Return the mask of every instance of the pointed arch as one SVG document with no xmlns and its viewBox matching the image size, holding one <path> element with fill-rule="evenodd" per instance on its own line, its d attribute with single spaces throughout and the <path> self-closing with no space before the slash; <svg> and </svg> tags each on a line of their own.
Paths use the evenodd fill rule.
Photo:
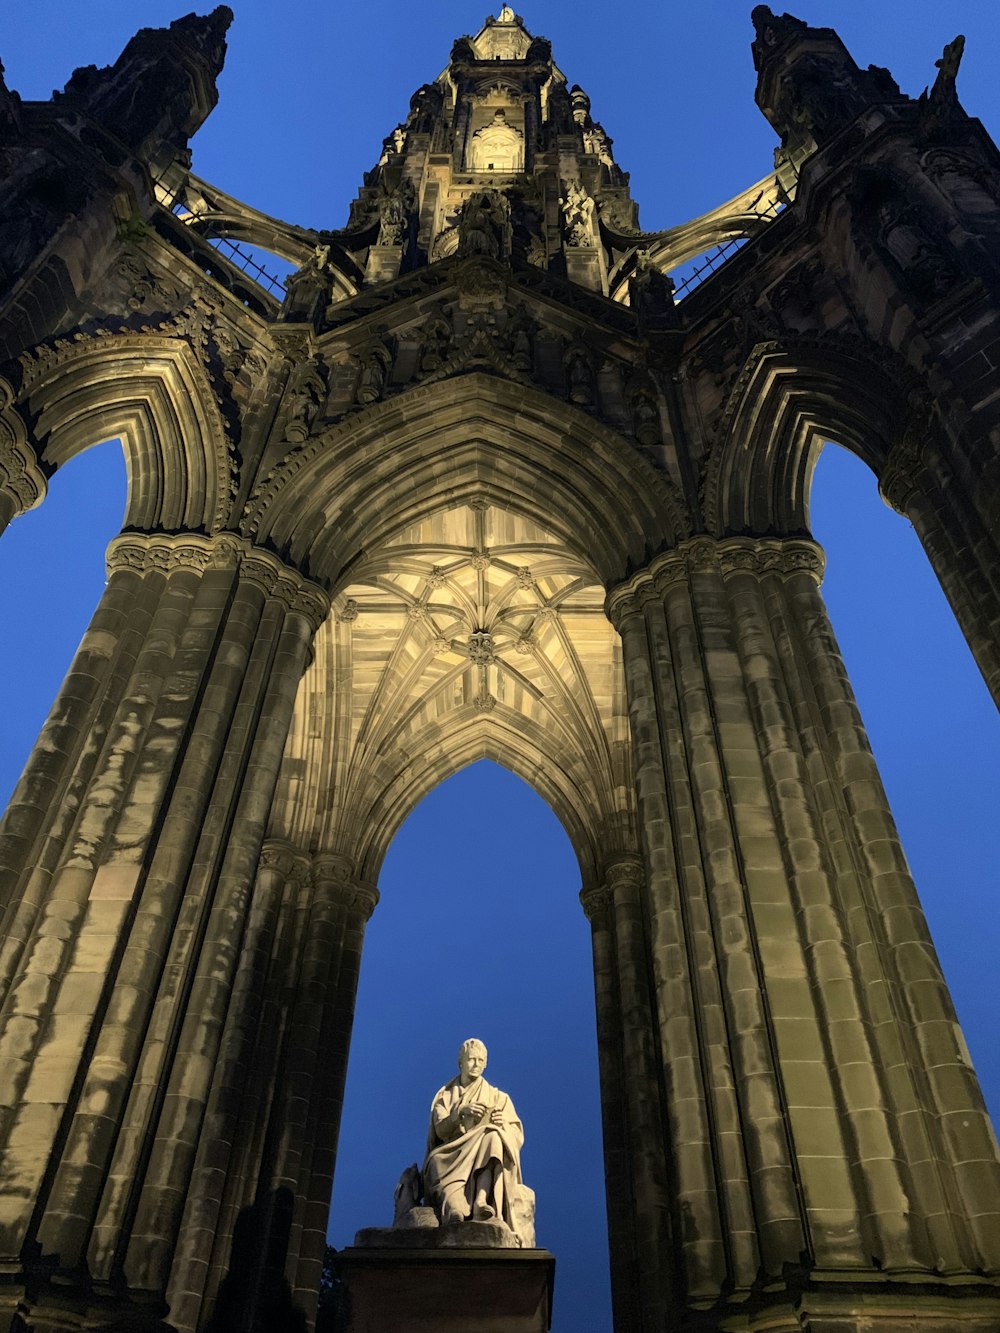
<svg viewBox="0 0 1000 1333">
<path fill-rule="evenodd" d="M 732 390 L 703 479 L 703 511 L 706 528 L 714 534 L 786 535 L 808 531 L 808 488 L 819 449 L 825 440 L 834 440 L 861 457 L 880 476 L 892 446 L 902 432 L 909 415 L 908 396 L 915 382 L 911 371 L 887 364 L 871 350 L 826 339 L 793 343 L 760 343 L 754 348 Z"/>
<path fill-rule="evenodd" d="M 126 334 L 104 338 L 85 338 L 54 350 L 45 347 L 26 359 L 18 404 L 30 422 L 37 456 L 48 474 L 96 442 L 118 436 L 121 440 L 128 472 L 128 499 L 124 524 L 132 528 L 214 532 L 226 526 L 231 510 L 235 465 L 222 415 L 207 373 L 187 341 L 166 336 Z"/>
<path fill-rule="evenodd" d="M 363 552 L 384 544 L 421 514 L 439 512 L 485 494 L 493 505 L 508 507 L 551 529 L 558 539 L 588 560 L 604 583 L 614 582 L 687 533 L 683 504 L 669 480 L 643 459 L 629 442 L 574 407 L 534 389 L 477 371 L 458 378 L 419 387 L 351 417 L 287 456 L 252 495 L 245 524 L 248 535 L 310 565 L 313 576 L 332 587 L 345 580 Z"/>
</svg>

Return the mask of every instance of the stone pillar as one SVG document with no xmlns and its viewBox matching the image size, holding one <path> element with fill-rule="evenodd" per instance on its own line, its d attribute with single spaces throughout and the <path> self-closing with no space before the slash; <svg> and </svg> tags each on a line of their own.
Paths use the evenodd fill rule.
<svg viewBox="0 0 1000 1333">
<path fill-rule="evenodd" d="M 821 552 L 809 541 L 698 538 L 663 557 L 609 596 L 609 612 L 621 633 L 631 716 L 640 822 L 649 877 L 650 967 L 657 998 L 675 1218 L 685 1268 L 677 1283 L 688 1307 L 747 1297 L 762 1273 L 792 1289 L 817 1280 L 889 1282 L 888 1273 L 932 1283 L 943 1273 L 977 1284 L 983 1272 L 1000 1272 L 1000 1172 L 990 1128 L 820 596 Z"/>
<path fill-rule="evenodd" d="M 318 1031 L 303 1030 L 303 1040 L 312 1042 L 321 1056 L 315 1063 L 304 1148 L 300 1154 L 298 1178 L 294 1190 L 296 1200 L 286 1269 L 296 1304 L 314 1317 L 326 1244 L 326 1235 L 365 926 L 379 900 L 376 887 L 358 880 L 346 858 L 327 856 L 318 858 L 313 872 L 316 883 L 314 910 L 317 926 L 312 949 L 314 966 L 327 967 L 324 1003 L 318 1014 Z"/>
<path fill-rule="evenodd" d="M 666 1155 L 656 1021 L 647 968 L 648 948 L 644 877 L 639 859 L 628 857 L 612 863 L 600 885 L 585 890 L 580 897 L 591 924 L 594 967 L 613 1304 L 616 1333 L 660 1326 L 670 1305 L 672 1244 L 665 1164 Z"/>
<path fill-rule="evenodd" d="M 913 425 L 891 451 L 879 483 L 880 492 L 888 505 L 912 522 L 996 704 L 1000 708 L 1000 540 L 995 521 L 998 493 L 981 476 L 960 478 L 945 459 L 937 441 L 923 438 Z"/>
<path fill-rule="evenodd" d="M 0 1013 L 0 1183 L 0 1253 L 8 1266 L 37 1251 L 75 1318 L 96 1303 L 134 1299 L 161 1308 L 175 1255 L 186 1252 L 181 1222 L 186 1194 L 209 1197 L 204 1180 L 225 1175 L 204 1153 L 232 1124 L 252 991 L 272 908 L 262 899 L 251 909 L 250 893 L 294 699 L 315 629 L 329 608 L 326 596 L 272 556 L 230 533 L 213 538 L 133 535 L 111 543 L 108 588 L 0 830 L 0 879 L 5 891 L 4 1003 Z M 38 1272 L 25 1272 L 37 1312 L 49 1299 Z"/>
</svg>

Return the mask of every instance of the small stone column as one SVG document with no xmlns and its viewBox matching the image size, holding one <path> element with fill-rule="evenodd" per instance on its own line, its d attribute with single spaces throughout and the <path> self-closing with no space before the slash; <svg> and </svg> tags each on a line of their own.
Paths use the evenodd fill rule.
<svg viewBox="0 0 1000 1333">
<path fill-rule="evenodd" d="M 976 1273 L 999 1270 L 1000 1168 L 980 1097 L 818 590 L 823 556 L 813 542 L 699 537 L 661 558 L 609 597 L 609 610 L 622 635 L 644 856 L 649 876 L 649 961 L 658 1007 L 660 1051 L 670 1135 L 669 1160 L 689 1307 L 753 1288 L 761 1271 L 780 1280 L 803 1262 L 834 1280 L 904 1272 L 933 1285 L 942 1271 L 976 1284 Z M 845 1295 L 844 1317 L 856 1314 Z"/>
</svg>

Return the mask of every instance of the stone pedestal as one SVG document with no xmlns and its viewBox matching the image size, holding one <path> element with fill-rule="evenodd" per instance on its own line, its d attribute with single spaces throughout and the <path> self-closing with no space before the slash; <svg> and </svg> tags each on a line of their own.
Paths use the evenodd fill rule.
<svg viewBox="0 0 1000 1333">
<path fill-rule="evenodd" d="M 337 1254 L 336 1269 L 345 1289 L 336 1333 L 547 1333 L 551 1320 L 555 1259 L 548 1251 L 459 1244 L 453 1234 L 475 1224 L 422 1233 L 422 1245 L 404 1244 L 398 1239 L 407 1233 L 396 1232 L 394 1245 L 351 1247 Z"/>
</svg>

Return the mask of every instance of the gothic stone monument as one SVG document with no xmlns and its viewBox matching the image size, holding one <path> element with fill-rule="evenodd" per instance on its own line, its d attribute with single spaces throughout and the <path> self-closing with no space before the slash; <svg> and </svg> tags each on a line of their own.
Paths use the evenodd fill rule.
<svg viewBox="0 0 1000 1333">
<path fill-rule="evenodd" d="M 833 438 L 863 458 L 920 536 L 988 684 L 1000 694 L 1000 392 L 1000 156 L 955 91 L 961 41 L 948 45 L 929 93 L 909 99 L 884 68 L 860 69 L 835 33 L 759 6 L 753 12 L 757 102 L 779 137 L 775 169 L 727 205 L 670 231 L 644 231 L 608 135 L 540 39 L 509 8 L 454 44 L 445 72 L 418 89 L 338 230 L 313 231 L 266 217 L 191 174 L 186 140 L 213 108 L 230 11 L 139 32 L 112 67 L 81 69 L 49 104 L 0 89 L 0 524 L 41 501 L 53 470 L 98 439 L 121 437 L 131 480 L 125 529 L 108 550 L 108 585 L 0 829 L 0 1329 L 53 1333 L 113 1326 L 275 1328 L 279 1298 L 313 1318 L 360 954 L 384 849 L 409 811 L 440 779 L 483 754 L 525 776 L 555 809 L 576 848 L 593 943 L 615 1325 L 619 1333 L 722 1330 L 827 1333 L 995 1333 L 1000 1326 L 1000 1168 L 994 1139 L 819 592 L 824 559 L 807 531 L 808 478 L 821 441 Z M 275 249 L 298 266 L 280 302 L 218 252 L 219 238 Z M 672 293 L 669 270 L 733 237 L 746 242 L 701 285 Z"/>
</svg>

